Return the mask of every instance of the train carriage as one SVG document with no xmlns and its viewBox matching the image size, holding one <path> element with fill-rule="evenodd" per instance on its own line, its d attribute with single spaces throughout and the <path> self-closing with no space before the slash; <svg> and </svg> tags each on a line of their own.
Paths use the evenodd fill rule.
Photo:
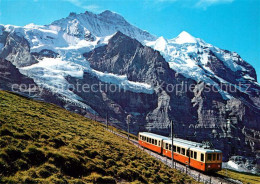
<svg viewBox="0 0 260 184">
<path fill-rule="evenodd" d="M 189 166 L 205 172 L 215 172 L 221 170 L 222 160 L 222 152 L 219 150 L 206 148 L 203 144 L 182 139 L 174 138 L 173 143 L 173 152 L 174 152 L 173 156 L 174 160 L 180 162 Z M 172 140 L 166 137 L 151 133 L 143 132 L 139 134 L 139 143 L 140 145 L 158 153 L 170 158 L 172 157 Z"/>
<path fill-rule="evenodd" d="M 163 140 L 167 140 L 168 138 L 166 137 L 151 133 L 145 132 L 141 132 L 143 133 L 139 133 L 139 141 L 138 141 L 140 145 L 149 149 L 156 152 L 161 154 L 162 152 L 162 146 Z"/>
</svg>

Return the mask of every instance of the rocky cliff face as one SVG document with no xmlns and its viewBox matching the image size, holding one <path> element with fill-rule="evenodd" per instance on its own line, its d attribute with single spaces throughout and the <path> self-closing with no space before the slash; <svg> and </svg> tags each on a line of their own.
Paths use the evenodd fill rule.
<svg viewBox="0 0 260 184">
<path fill-rule="evenodd" d="M 71 13 L 68 17 L 54 22 L 47 26 L 28 25 L 24 27 L 4 26 L 0 25 L 0 72 L 1 88 L 9 90 L 11 85 L 17 83 L 35 83 L 38 87 L 36 98 L 58 104 L 66 109 L 86 115 L 93 113 L 104 118 L 108 115 L 111 122 L 126 129 L 126 115 L 132 114 L 131 132 L 148 131 L 169 135 L 170 131 L 170 121 L 174 122 L 174 134 L 179 137 L 196 141 L 210 141 L 217 148 L 223 150 L 225 160 L 234 155 L 259 157 L 260 119 L 260 86 L 257 82 L 254 68 L 246 62 L 236 53 L 220 49 L 184 32 L 174 39 L 167 40 L 162 37 L 158 38 L 129 24 L 124 18 L 117 14 L 107 11 L 97 15 L 89 12 L 82 14 Z M 86 84 L 96 87 L 86 92 L 72 88 L 77 85 L 82 86 Z"/>
<path fill-rule="evenodd" d="M 160 54 L 158 51 L 155 51 L 151 48 L 143 45 L 138 41 L 118 32 L 109 40 L 108 45 L 94 49 L 93 51 L 84 54 L 91 67 L 102 72 L 108 72 L 122 75 L 126 75 L 129 80 L 137 82 L 144 82 L 153 86 L 154 87 L 157 100 L 157 106 L 150 112 L 146 116 L 146 121 L 149 124 L 144 127 L 150 127 L 149 129 L 154 131 L 158 129 L 157 131 L 165 133 L 165 130 L 169 130 L 170 118 L 172 113 L 168 113 L 174 109 L 175 114 L 187 114 L 187 116 L 183 117 L 181 121 L 185 122 L 192 117 L 191 107 L 191 100 L 187 97 L 189 93 L 181 95 L 180 94 L 170 97 L 171 94 L 166 91 L 166 86 L 172 86 L 184 82 L 193 83 L 194 81 L 187 79 L 181 75 L 177 75 L 173 70 L 171 70 L 168 64 Z M 186 107 L 179 106 L 178 104 L 186 104 Z M 173 115 L 178 119 L 180 119 L 177 115 Z M 169 107 L 171 103 L 173 107 Z M 182 99 L 179 99 L 180 95 Z"/>
<path fill-rule="evenodd" d="M 0 87 L 2 89 L 12 91 L 20 91 L 19 88 L 19 87 L 23 88 L 25 93 L 29 93 L 31 89 L 32 95 L 36 92 L 32 90 L 37 90 L 37 86 L 32 79 L 26 76 L 22 75 L 16 67 L 9 61 L 5 59 L 0 58 L 0 82 L 1 80 Z M 24 86 L 19 86 L 22 84 L 24 84 Z"/>
<path fill-rule="evenodd" d="M 170 128 L 170 120 L 174 121 L 174 128 L 176 136 L 199 141 L 210 141 L 219 149 L 224 150 L 226 159 L 230 156 L 236 154 L 247 154 L 252 156 L 252 152 L 255 148 L 245 136 L 245 132 L 253 130 L 259 130 L 259 109 L 247 100 L 246 104 L 239 91 L 233 95 L 239 97 L 228 100 L 224 100 L 222 96 L 218 91 L 214 92 L 214 87 L 206 85 L 204 82 L 198 83 L 179 74 L 172 70 L 162 56 L 156 51 L 148 47 L 143 45 L 137 41 L 118 32 L 109 41 L 107 45 L 97 48 L 90 52 L 84 54 L 91 67 L 99 71 L 125 75 L 133 81 L 141 82 L 145 82 L 152 85 L 155 90 L 155 94 L 154 99 L 157 99 L 157 104 L 145 114 L 146 124 L 138 124 L 134 126 L 141 126 L 143 130 L 148 130 L 162 134 L 168 135 Z M 184 83 L 188 86 L 195 85 L 191 91 L 186 91 L 182 90 L 178 92 L 169 90 L 168 86 L 177 86 Z M 250 113 L 250 117 L 245 115 Z"/>
<path fill-rule="evenodd" d="M 30 46 L 28 42 L 23 36 L 19 36 L 17 33 L 13 32 L 8 32 L 4 31 L 0 37 L 0 44 L 1 42 L 4 46 L 2 49 L 1 53 L 1 57 L 6 59 L 16 66 L 18 67 L 29 66 L 33 64 L 37 63 L 37 61 L 33 55 L 31 55 L 30 50 Z"/>
</svg>

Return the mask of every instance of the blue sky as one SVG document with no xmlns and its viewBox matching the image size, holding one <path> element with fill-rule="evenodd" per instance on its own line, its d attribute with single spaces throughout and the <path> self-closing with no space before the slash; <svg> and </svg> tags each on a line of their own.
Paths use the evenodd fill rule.
<svg viewBox="0 0 260 184">
<path fill-rule="evenodd" d="M 201 38 L 207 42 L 224 49 L 238 52 L 240 56 L 256 68 L 259 79 L 260 73 L 260 0 L 59 0 L 0 0 L 0 24 L 10 24 L 22 26 L 33 22 L 40 25 L 48 24 L 55 20 L 65 17 L 71 12 L 81 13 L 87 10 L 97 13 L 99 13 L 107 9 L 118 13 L 125 17 L 126 20 L 140 28 L 146 30 L 155 35 L 170 38 L 176 37 L 180 32 L 184 30 L 188 32 L 193 36 Z"/>
</svg>

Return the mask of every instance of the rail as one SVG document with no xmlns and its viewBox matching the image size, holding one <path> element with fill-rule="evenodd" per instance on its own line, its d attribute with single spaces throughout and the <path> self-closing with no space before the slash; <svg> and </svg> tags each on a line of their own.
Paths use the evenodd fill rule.
<svg viewBox="0 0 260 184">
<path fill-rule="evenodd" d="M 175 161 L 173 166 L 171 159 L 168 158 L 145 148 L 141 147 L 136 139 L 130 138 L 129 142 L 130 142 L 150 155 L 159 161 L 160 161 L 168 166 L 177 170 L 192 177 L 193 178 L 197 181 L 206 184 L 242 184 L 242 182 L 225 177 L 221 176 L 217 174 L 206 175 L 206 174 L 194 169 L 179 163 Z M 106 125 L 106 120 L 102 118 L 98 117 L 100 118 L 95 117 L 95 120 L 98 121 L 104 125 L 104 129 L 111 132 L 116 135 L 122 138 L 127 139 L 128 139 L 127 135 L 125 132 L 124 134 L 120 131 L 125 131 L 122 128 L 110 122 L 109 121 Z M 119 131 L 116 131 L 112 129 L 109 129 L 109 126 L 113 127 L 119 130 Z"/>
<path fill-rule="evenodd" d="M 131 144 L 132 143 L 140 149 L 141 149 L 159 161 L 160 161 L 170 167 L 180 171 L 183 173 L 188 175 L 195 179 L 196 181 L 201 182 L 205 184 L 231 184 L 229 183 L 236 184 L 242 184 L 241 182 L 222 177 L 217 175 L 218 174 L 213 174 L 209 176 L 196 170 L 189 167 L 176 162 L 174 162 L 175 164 L 173 167 L 172 164 L 171 159 L 156 153 L 150 150 L 144 148 L 140 146 L 137 140 L 131 139 L 130 140 Z M 127 136 L 111 130 L 109 129 L 105 129 L 108 131 L 109 131 L 122 138 L 127 139 Z"/>
</svg>

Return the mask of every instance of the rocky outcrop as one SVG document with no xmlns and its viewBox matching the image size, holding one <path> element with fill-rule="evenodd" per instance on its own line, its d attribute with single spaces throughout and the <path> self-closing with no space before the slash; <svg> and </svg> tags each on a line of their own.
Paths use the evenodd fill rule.
<svg viewBox="0 0 260 184">
<path fill-rule="evenodd" d="M 44 49 L 39 52 L 34 52 L 30 53 L 36 58 L 39 59 L 43 59 L 44 57 L 51 58 L 56 58 L 58 55 L 59 54 L 54 52 L 54 51 L 46 49 Z"/>
<path fill-rule="evenodd" d="M 5 59 L 9 61 L 14 65 L 17 67 L 29 66 L 38 62 L 34 56 L 30 54 L 30 46 L 28 42 L 23 36 L 19 36 L 17 33 L 13 32 L 5 32 L 1 35 L 0 36 L 0 42 L 4 43 L 4 47 L 3 48 L 1 53 L 0 51 L 0 57 Z"/>
<path fill-rule="evenodd" d="M 128 80 L 139 82 L 144 82 L 152 85 L 155 90 L 157 97 L 157 107 L 151 111 L 146 115 L 147 129 L 160 132 L 168 132 L 164 130 L 169 130 L 170 120 L 174 118 L 177 121 L 185 122 L 189 121 L 193 116 L 191 111 L 192 107 L 190 100 L 188 97 L 189 93 L 179 93 L 173 96 L 166 88 L 174 87 L 175 85 L 183 82 L 190 83 L 194 83 L 194 81 L 187 79 L 181 75 L 176 74 L 173 70 L 170 69 L 168 64 L 160 54 L 158 51 L 155 51 L 151 48 L 143 45 L 138 41 L 118 32 L 109 41 L 108 45 L 96 49 L 84 55 L 90 63 L 91 67 L 99 71 L 113 73 L 123 75 L 127 75 Z M 187 114 L 187 116 L 180 118 L 180 114 Z M 183 104 L 188 105 L 185 107 L 177 104 Z M 176 93 L 176 90 L 171 92 Z"/>
<path fill-rule="evenodd" d="M 11 62 L 6 60 L 7 59 L 0 58 L 0 89 L 2 89 L 20 93 L 24 94 L 28 96 L 34 96 L 40 91 L 38 91 L 38 87 L 32 79 L 26 76 L 22 75 L 19 71 Z"/>
<path fill-rule="evenodd" d="M 225 50 L 223 51 L 224 53 L 232 58 L 234 63 L 235 63 L 239 66 L 244 68 L 246 70 L 241 70 L 233 71 L 227 66 L 225 64 L 220 56 L 207 48 L 206 47 L 207 53 L 208 51 L 210 56 L 208 59 L 209 61 L 206 66 L 210 68 L 213 72 L 215 75 L 220 76 L 225 80 L 233 84 L 236 84 L 240 81 L 237 79 L 241 79 L 243 75 L 247 75 L 251 77 L 257 81 L 255 69 L 249 64 L 246 62 L 236 53 Z"/>
</svg>

